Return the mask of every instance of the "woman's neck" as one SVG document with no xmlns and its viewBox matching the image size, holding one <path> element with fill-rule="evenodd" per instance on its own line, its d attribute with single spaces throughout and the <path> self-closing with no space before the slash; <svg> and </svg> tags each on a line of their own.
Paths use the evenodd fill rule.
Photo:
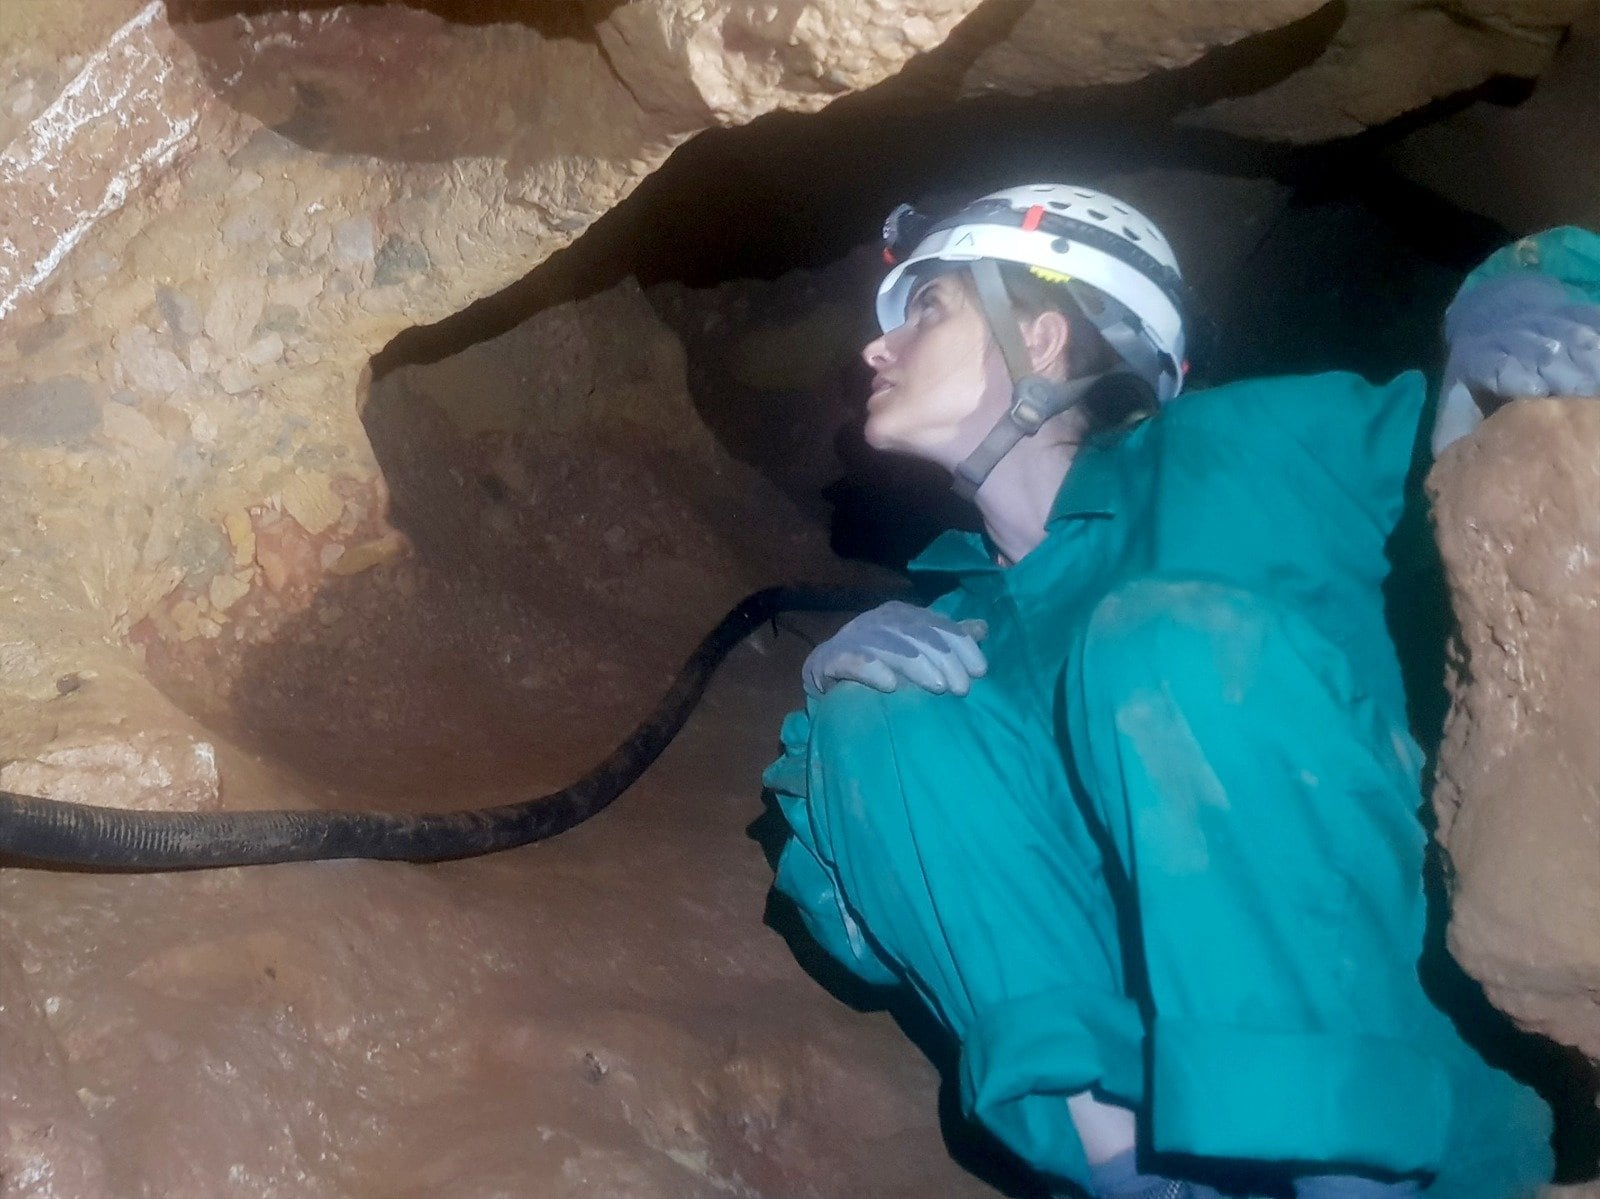
<svg viewBox="0 0 1600 1199">
<path fill-rule="evenodd" d="M 1053 420 L 1033 436 L 1021 441 L 997 463 L 976 494 L 975 501 L 989 537 L 1001 555 L 1002 565 L 1016 564 L 1044 540 L 1046 520 L 1062 484 L 1074 460 L 1083 435 L 1083 419 L 1075 410 Z"/>
</svg>

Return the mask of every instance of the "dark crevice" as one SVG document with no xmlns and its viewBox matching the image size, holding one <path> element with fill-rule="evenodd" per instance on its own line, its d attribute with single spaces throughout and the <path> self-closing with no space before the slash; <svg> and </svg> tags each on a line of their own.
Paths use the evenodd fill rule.
<svg viewBox="0 0 1600 1199">
<path fill-rule="evenodd" d="M 1480 98 L 1506 99 L 1508 87 L 1496 82 L 1347 140 L 1307 147 L 1267 145 L 1212 131 L 1175 127 L 1166 113 L 1135 113 L 1121 100 L 1091 104 L 1075 93 L 1033 98 L 983 98 L 928 111 L 878 113 L 865 103 L 839 102 L 818 115 L 772 114 L 739 128 L 706 131 L 683 146 L 625 200 L 531 274 L 439 323 L 407 329 L 373 358 L 377 378 L 400 366 L 437 360 L 512 328 L 543 308 L 603 291 L 631 275 L 646 287 L 671 280 L 702 288 L 737 278 L 774 278 L 791 269 L 819 269 L 875 239 L 886 211 L 904 199 L 940 207 L 994 187 L 1031 178 L 1098 179 L 1111 174 L 1174 169 L 1282 182 L 1310 203 L 1343 197 L 1375 200 L 1422 238 L 1424 250 L 1454 269 L 1474 258 L 1500 231 L 1476 218 L 1437 219 L 1450 206 L 1396 176 L 1381 158 L 1384 150 L 1423 124 L 1441 119 Z"/>
</svg>

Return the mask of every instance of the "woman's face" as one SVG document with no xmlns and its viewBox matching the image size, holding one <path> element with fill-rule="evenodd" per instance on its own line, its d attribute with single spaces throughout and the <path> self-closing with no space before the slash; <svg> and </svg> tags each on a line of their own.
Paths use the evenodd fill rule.
<svg viewBox="0 0 1600 1199">
<path fill-rule="evenodd" d="M 909 454 L 953 468 L 973 451 L 1010 404 L 1010 383 L 1004 362 L 991 340 L 984 317 L 961 274 L 947 273 L 931 278 L 912 293 L 904 324 L 866 345 L 862 356 L 876 374 L 867 404 L 866 442 L 875 448 Z"/>
</svg>

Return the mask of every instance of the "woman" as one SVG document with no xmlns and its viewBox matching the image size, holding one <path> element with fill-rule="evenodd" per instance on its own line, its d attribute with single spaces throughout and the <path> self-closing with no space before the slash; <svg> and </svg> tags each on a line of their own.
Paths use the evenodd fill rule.
<svg viewBox="0 0 1600 1199">
<path fill-rule="evenodd" d="M 1415 371 L 1379 387 L 1345 374 L 1244 382 L 1183 398 L 1182 284 L 1165 237 L 1127 204 L 1087 189 L 1042 185 L 999 191 L 913 237 L 881 288 L 866 436 L 872 446 L 941 463 L 980 509 L 983 535 L 944 534 L 912 566 L 951 585 L 931 610 L 891 604 L 855 619 L 806 661 L 807 707 L 784 723 L 784 755 L 765 776 L 793 830 L 776 879 L 822 945 L 867 981 L 910 985 L 960 1041 L 963 1106 L 1048 1177 L 1106 1196 L 1214 1196 L 1240 1162 L 1279 1176 L 1302 1199 L 1427 1195 L 1448 1199 L 1530 1196 L 1549 1175 L 1549 1114 L 1534 1093 L 1484 1063 L 1425 996 L 1416 974 L 1424 927 L 1420 767 L 1385 611 L 1386 547 L 1404 509 L 1427 393 Z M 1452 382 L 1439 428 L 1466 431 L 1471 387 L 1513 394 L 1593 394 L 1600 385 L 1600 309 L 1572 306 L 1600 294 L 1600 238 L 1564 229 L 1490 260 L 1451 309 Z M 900 209 L 886 230 L 902 250 L 915 215 Z"/>
</svg>

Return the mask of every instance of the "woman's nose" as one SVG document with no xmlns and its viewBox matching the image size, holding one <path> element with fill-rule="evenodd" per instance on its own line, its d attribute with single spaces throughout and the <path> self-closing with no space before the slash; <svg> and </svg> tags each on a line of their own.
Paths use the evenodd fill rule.
<svg viewBox="0 0 1600 1199">
<path fill-rule="evenodd" d="M 889 363 L 892 359 L 888 343 L 888 337 L 885 333 L 867 344 L 862 351 L 862 358 L 869 367 L 878 370 Z"/>
</svg>

